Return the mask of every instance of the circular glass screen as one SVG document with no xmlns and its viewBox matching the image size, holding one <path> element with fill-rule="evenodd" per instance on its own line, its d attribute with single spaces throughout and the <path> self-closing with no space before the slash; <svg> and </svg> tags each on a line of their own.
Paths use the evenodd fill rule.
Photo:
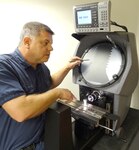
<svg viewBox="0 0 139 150">
<path fill-rule="evenodd" d="M 103 42 L 105 43 L 99 43 L 95 45 L 89 49 L 86 50 L 82 56 L 83 61 L 82 62 L 80 66 L 80 69 L 82 76 L 88 85 L 89 84 L 99 86 L 110 84 L 118 79 L 124 68 L 125 61 L 123 55 L 123 54 L 119 48 L 115 45 L 111 44 L 113 43 Z"/>
</svg>

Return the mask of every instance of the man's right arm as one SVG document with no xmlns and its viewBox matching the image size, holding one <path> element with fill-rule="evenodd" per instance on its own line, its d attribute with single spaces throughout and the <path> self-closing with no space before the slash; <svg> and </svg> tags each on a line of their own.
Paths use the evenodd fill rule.
<svg viewBox="0 0 139 150">
<path fill-rule="evenodd" d="M 10 100 L 2 105 L 3 109 L 15 120 L 19 122 L 22 122 L 29 119 L 37 116 L 46 111 L 47 108 L 54 102 L 58 99 L 63 99 L 68 101 L 72 101 L 75 98 L 73 94 L 67 89 L 58 88 L 54 88 L 54 89 L 48 91 L 41 94 L 35 94 L 27 95 L 20 96 L 11 100 Z"/>
</svg>

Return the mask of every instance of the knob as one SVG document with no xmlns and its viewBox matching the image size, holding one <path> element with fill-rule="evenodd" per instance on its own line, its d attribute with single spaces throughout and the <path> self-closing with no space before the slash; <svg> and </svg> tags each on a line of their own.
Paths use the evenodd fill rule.
<svg viewBox="0 0 139 150">
<path fill-rule="evenodd" d="M 88 99 L 87 97 L 88 101 L 93 102 L 95 100 L 96 100 L 94 95 L 93 96 L 92 94 L 88 95 Z"/>
</svg>

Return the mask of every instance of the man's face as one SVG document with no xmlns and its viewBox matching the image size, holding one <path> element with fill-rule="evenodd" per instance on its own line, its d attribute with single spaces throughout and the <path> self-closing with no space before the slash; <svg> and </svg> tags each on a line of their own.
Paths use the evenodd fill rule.
<svg viewBox="0 0 139 150">
<path fill-rule="evenodd" d="M 35 37 L 32 38 L 30 43 L 29 52 L 32 60 L 31 61 L 33 60 L 33 63 L 37 63 L 36 64 L 40 63 L 47 62 L 50 56 L 50 52 L 53 50 L 52 45 L 52 35 L 48 32 L 43 32 L 45 31 L 41 32 L 39 36 Z"/>
</svg>

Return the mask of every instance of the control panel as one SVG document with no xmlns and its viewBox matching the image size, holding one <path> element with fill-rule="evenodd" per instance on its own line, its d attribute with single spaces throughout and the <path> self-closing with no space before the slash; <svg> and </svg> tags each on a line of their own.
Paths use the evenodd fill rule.
<svg viewBox="0 0 139 150">
<path fill-rule="evenodd" d="M 110 11 L 111 5 L 110 1 L 105 1 L 103 2 L 98 2 L 74 6 L 74 10 L 75 22 L 75 31 L 78 33 L 98 32 L 106 32 L 110 31 Z"/>
</svg>

